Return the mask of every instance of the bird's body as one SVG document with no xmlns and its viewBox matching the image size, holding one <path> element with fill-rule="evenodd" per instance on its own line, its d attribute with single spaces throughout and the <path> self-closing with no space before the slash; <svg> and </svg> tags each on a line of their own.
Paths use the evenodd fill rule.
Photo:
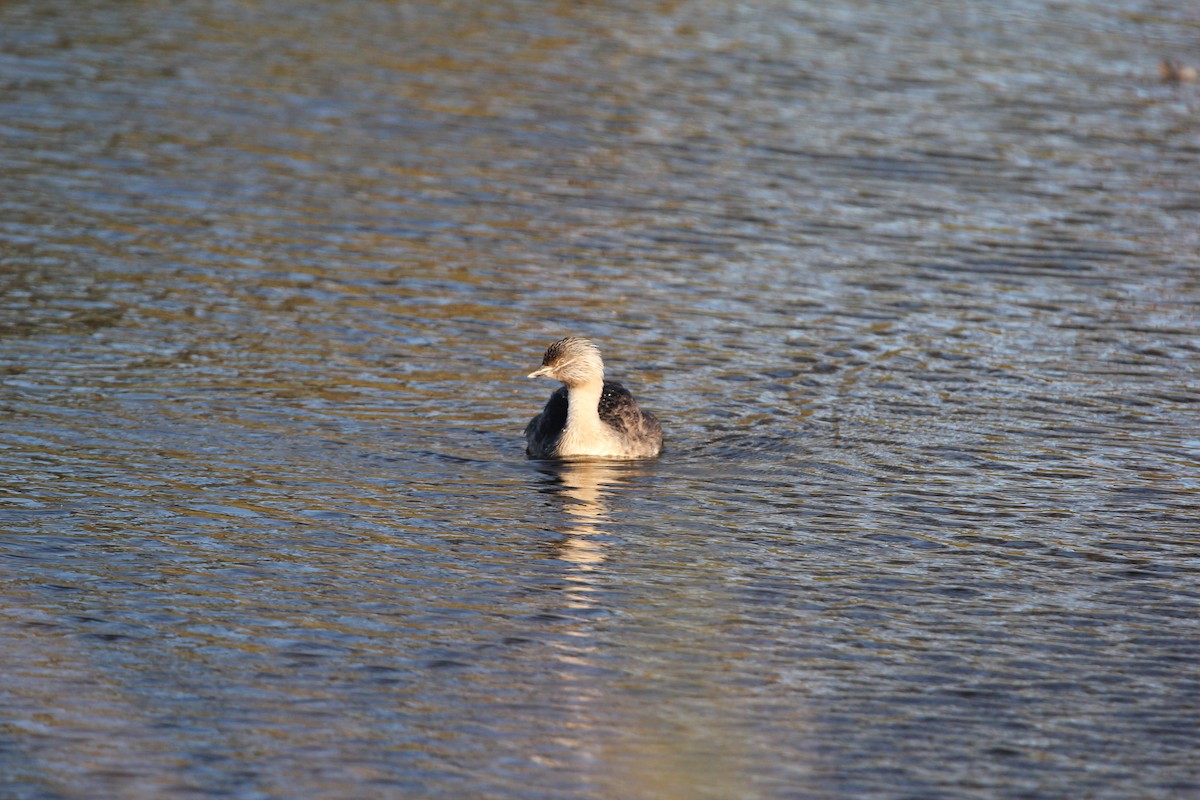
<svg viewBox="0 0 1200 800">
<path fill-rule="evenodd" d="M 532 419 L 525 429 L 528 456 L 539 458 L 564 458 L 588 456 L 616 458 L 650 458 L 661 453 L 663 437 L 661 426 L 654 415 L 639 408 L 631 393 L 618 382 L 604 380 L 604 367 L 598 349 L 587 339 L 571 337 L 554 342 L 546 351 L 542 367 L 528 377 L 551 377 L 565 384 L 552 394 L 543 411 Z"/>
</svg>

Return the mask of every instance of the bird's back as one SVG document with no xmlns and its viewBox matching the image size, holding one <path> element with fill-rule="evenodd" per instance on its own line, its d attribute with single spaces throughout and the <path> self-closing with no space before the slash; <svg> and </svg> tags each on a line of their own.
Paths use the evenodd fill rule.
<svg viewBox="0 0 1200 800">
<path fill-rule="evenodd" d="M 618 435 L 626 445 L 643 457 L 657 455 L 662 446 L 663 434 L 661 426 L 655 415 L 639 408 L 632 394 L 620 383 L 613 381 L 606 381 L 598 409 L 601 420 L 616 431 Z"/>
</svg>

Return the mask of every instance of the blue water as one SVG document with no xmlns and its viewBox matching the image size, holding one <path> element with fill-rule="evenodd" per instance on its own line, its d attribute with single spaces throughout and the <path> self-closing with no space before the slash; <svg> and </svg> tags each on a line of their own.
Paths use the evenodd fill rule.
<svg viewBox="0 0 1200 800">
<path fill-rule="evenodd" d="M 1195 123 L 1200 85 L 1161 81 L 1159 59 L 1200 62 L 1190 10 L 1148 3 L 894 4 L 385 4 L 5 3 L 0 19 L 0 798 L 79 798 L 1166 798 L 1200 794 L 1200 564 L 1195 543 L 1200 504 L 1200 272 Z M 524 380 L 549 342 L 568 333 L 593 337 L 611 369 L 665 424 L 668 450 L 654 463 L 553 463 L 526 460 L 520 432 L 552 388 Z"/>
</svg>

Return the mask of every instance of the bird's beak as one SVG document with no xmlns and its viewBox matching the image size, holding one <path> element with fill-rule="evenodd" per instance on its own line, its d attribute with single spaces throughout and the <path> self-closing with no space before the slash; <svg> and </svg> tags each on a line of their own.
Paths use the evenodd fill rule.
<svg viewBox="0 0 1200 800">
<path fill-rule="evenodd" d="M 544 366 L 527 375 L 527 378 L 532 379 L 541 377 L 545 377 L 549 376 L 551 368 Z"/>
</svg>

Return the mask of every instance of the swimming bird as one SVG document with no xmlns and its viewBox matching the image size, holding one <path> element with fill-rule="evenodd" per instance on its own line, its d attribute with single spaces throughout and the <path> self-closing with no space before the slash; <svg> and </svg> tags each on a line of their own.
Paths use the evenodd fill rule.
<svg viewBox="0 0 1200 800">
<path fill-rule="evenodd" d="M 631 393 L 617 382 L 604 379 L 604 365 L 598 348 L 588 338 L 568 337 L 552 343 L 546 351 L 540 368 L 529 374 L 529 378 L 547 377 L 565 384 L 552 394 L 542 412 L 531 420 L 525 430 L 528 456 L 539 458 L 566 458 L 578 456 L 593 456 L 615 458 L 647 458 L 656 456 L 662 451 L 663 435 L 661 425 L 653 414 L 640 409 Z"/>
</svg>

